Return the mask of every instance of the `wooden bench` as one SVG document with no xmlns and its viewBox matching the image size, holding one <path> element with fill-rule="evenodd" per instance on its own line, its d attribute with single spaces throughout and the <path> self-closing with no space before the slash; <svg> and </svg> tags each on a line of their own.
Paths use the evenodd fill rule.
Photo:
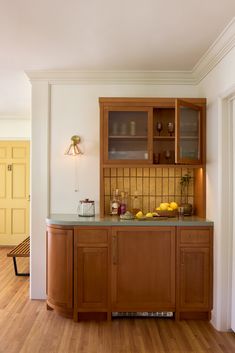
<svg viewBox="0 0 235 353">
<path fill-rule="evenodd" d="M 29 257 L 30 255 L 30 237 L 28 237 L 22 242 L 8 253 L 7 256 L 13 258 L 13 261 L 15 273 L 16 276 L 29 276 L 29 273 L 18 273 L 17 265 L 16 261 L 16 257 Z"/>
</svg>

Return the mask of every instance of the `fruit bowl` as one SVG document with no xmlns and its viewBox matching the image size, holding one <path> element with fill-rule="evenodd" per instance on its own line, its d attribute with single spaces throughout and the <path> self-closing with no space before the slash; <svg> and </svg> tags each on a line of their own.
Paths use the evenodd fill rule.
<svg viewBox="0 0 235 353">
<path fill-rule="evenodd" d="M 157 210 L 156 212 L 159 216 L 164 217 L 176 217 L 178 213 L 177 209 L 171 211 L 165 210 Z"/>
</svg>

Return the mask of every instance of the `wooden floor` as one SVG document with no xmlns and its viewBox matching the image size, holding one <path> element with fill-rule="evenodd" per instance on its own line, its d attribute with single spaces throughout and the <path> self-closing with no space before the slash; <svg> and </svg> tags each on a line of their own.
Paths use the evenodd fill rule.
<svg viewBox="0 0 235 353">
<path fill-rule="evenodd" d="M 85 322 L 75 323 L 69 319 L 59 317 L 55 312 L 46 310 L 46 305 L 44 301 L 29 301 L 29 278 L 15 277 L 14 273 L 12 259 L 5 256 L 10 249 L 0 248 L 0 353 L 78 353 L 161 353 L 165 352 L 184 353 L 192 352 L 197 353 L 207 352 L 214 353 L 235 353 L 235 334 L 217 332 L 209 323 L 200 321 L 187 321 L 175 322 L 169 319 L 117 319 L 110 322 Z M 19 271 L 28 271 L 28 259 L 19 259 Z"/>
</svg>

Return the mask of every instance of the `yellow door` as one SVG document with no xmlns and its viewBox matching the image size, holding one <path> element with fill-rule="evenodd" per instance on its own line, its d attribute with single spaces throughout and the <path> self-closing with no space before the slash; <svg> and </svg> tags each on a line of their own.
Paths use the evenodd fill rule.
<svg viewBox="0 0 235 353">
<path fill-rule="evenodd" d="M 29 155 L 29 141 L 0 141 L 0 245 L 16 245 L 29 236 Z"/>
</svg>

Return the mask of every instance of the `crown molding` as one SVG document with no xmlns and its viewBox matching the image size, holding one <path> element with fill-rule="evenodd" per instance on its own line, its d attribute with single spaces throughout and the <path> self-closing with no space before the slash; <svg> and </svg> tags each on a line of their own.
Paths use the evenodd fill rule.
<svg viewBox="0 0 235 353">
<path fill-rule="evenodd" d="M 192 75 L 196 78 L 197 84 L 207 76 L 219 63 L 235 46 L 235 16 L 228 24 L 219 36 L 209 48 L 194 67 L 192 71 Z"/>
<path fill-rule="evenodd" d="M 193 85 L 195 80 L 192 76 L 190 72 L 186 71 L 80 71 L 60 70 L 56 71 L 25 71 L 31 82 L 40 81 L 44 81 L 50 84 L 119 84 L 154 85 L 172 85 L 170 84 L 182 85 L 186 84 Z"/>
<path fill-rule="evenodd" d="M 149 70 L 143 71 L 88 71 L 62 70 L 26 71 L 26 73 L 32 83 L 35 82 L 46 82 L 49 84 L 111 84 L 134 85 L 197 85 L 208 75 L 211 70 L 216 67 L 219 63 L 235 46 L 235 17 L 234 17 L 215 41 L 197 63 L 192 70 L 180 71 L 153 71 Z"/>
</svg>

